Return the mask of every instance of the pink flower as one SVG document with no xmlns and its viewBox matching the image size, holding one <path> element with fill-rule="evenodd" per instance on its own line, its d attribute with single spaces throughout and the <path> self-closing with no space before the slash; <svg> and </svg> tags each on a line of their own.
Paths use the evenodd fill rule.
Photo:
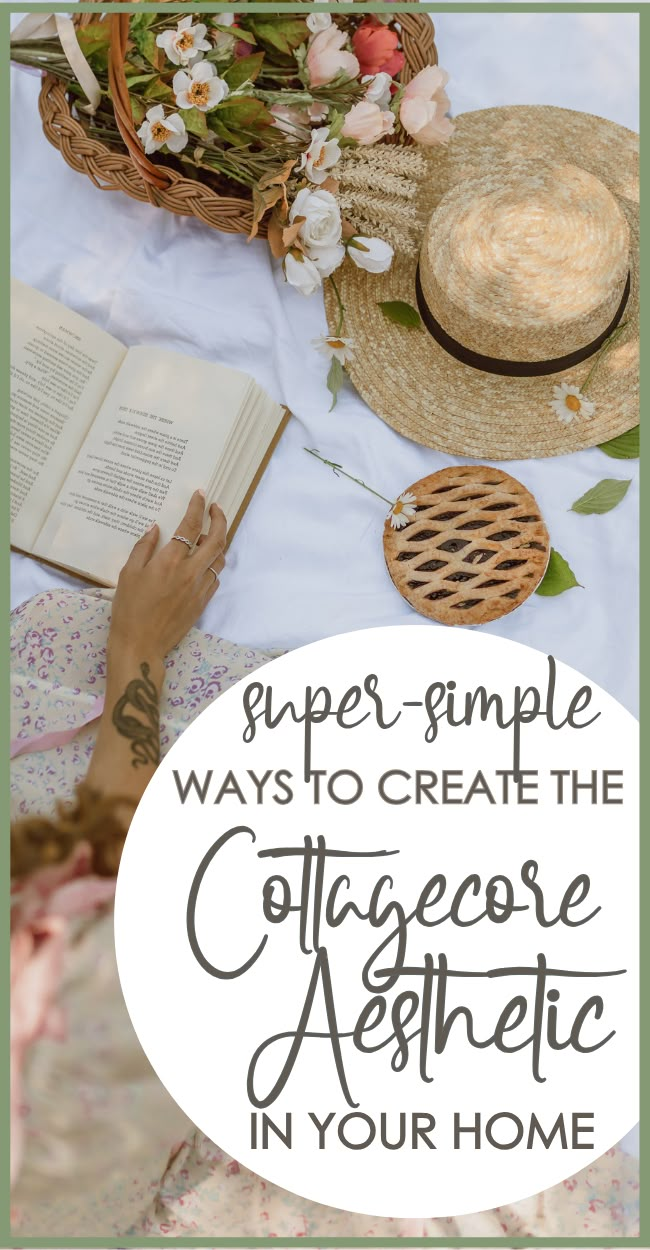
<svg viewBox="0 0 650 1250">
<path fill-rule="evenodd" d="M 398 50 L 398 36 L 396 32 L 373 17 L 367 17 L 361 24 L 353 36 L 352 45 L 359 62 L 362 74 L 373 76 L 381 71 L 388 73 L 391 77 L 395 77 L 403 68 L 405 60 L 403 53 Z"/>
<path fill-rule="evenodd" d="M 333 23 L 331 26 L 317 34 L 310 44 L 307 55 L 307 64 L 312 88 L 321 86 L 332 81 L 339 72 L 343 72 L 350 78 L 356 78 L 359 73 L 359 63 L 355 54 L 342 50 L 348 36 Z"/>
<path fill-rule="evenodd" d="M 273 117 L 273 125 L 288 136 L 301 141 L 309 141 L 311 134 L 309 113 L 301 109 L 276 103 L 269 110 Z"/>
<path fill-rule="evenodd" d="M 116 881 L 90 876 L 91 852 L 88 844 L 80 843 L 65 863 L 38 871 L 21 884 L 19 893 L 12 895 L 10 930 L 10 1038 L 11 1184 L 19 1172 L 23 1146 L 21 1111 L 23 1064 L 28 1047 L 39 1037 L 44 1036 L 60 1039 L 64 1034 L 63 1019 L 54 1002 L 63 967 L 67 933 L 67 919 L 89 912 L 112 899 Z"/>
<path fill-rule="evenodd" d="M 360 145 L 370 145 L 387 135 L 392 133 L 394 129 L 395 118 L 392 112 L 381 110 L 377 104 L 365 99 L 353 106 L 346 116 L 342 131 L 343 137 L 356 140 Z"/>
<path fill-rule="evenodd" d="M 449 79 L 449 75 L 437 66 L 429 66 L 419 72 L 406 86 L 400 106 L 400 120 L 405 130 L 420 144 L 430 146 L 446 141 L 453 132 L 453 124 L 445 115 L 451 103 L 444 89 Z"/>
</svg>

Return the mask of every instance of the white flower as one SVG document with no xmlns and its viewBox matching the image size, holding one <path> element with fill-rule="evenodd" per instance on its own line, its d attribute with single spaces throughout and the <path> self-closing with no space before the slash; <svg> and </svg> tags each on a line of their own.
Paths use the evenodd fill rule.
<svg viewBox="0 0 650 1250">
<path fill-rule="evenodd" d="M 365 97 L 367 100 L 378 105 L 381 110 L 386 110 L 390 104 L 392 79 L 390 74 L 382 71 L 374 75 L 367 75 L 361 78 L 361 83 L 367 86 Z"/>
<path fill-rule="evenodd" d="M 175 65 L 187 65 L 200 58 L 202 53 L 211 49 L 211 43 L 205 39 L 207 28 L 202 22 L 193 27 L 191 15 L 181 18 L 178 22 L 176 30 L 167 30 L 159 34 L 156 39 L 157 46 L 163 48 L 168 59 Z"/>
<path fill-rule="evenodd" d="M 169 151 L 176 153 L 184 149 L 188 141 L 188 137 L 183 119 L 177 113 L 165 117 L 163 105 L 158 104 L 147 111 L 146 117 L 137 133 L 143 144 L 145 153 L 149 155 L 166 145 Z"/>
<path fill-rule="evenodd" d="M 212 109 L 228 95 L 229 91 L 227 83 L 217 75 L 212 65 L 207 61 L 200 61 L 192 66 L 189 72 L 180 69 L 174 76 L 172 85 L 177 106 L 183 109 L 195 108 L 202 112 L 206 112 Z"/>
<path fill-rule="evenodd" d="M 306 23 L 312 34 L 317 34 L 326 29 L 331 25 L 332 19 L 330 13 L 311 13 L 307 16 Z"/>
<path fill-rule="evenodd" d="M 345 247 L 340 243 L 333 246 L 322 249 L 313 249 L 309 251 L 310 258 L 316 266 L 322 278 L 329 277 L 341 264 L 345 257 Z"/>
<path fill-rule="evenodd" d="M 417 497 L 410 492 L 404 492 L 398 498 L 393 505 L 388 515 L 392 528 L 397 529 L 405 527 L 409 522 L 409 518 L 415 515 L 416 510 L 415 505 L 417 501 Z"/>
<path fill-rule="evenodd" d="M 393 247 L 382 239 L 362 236 L 350 240 L 348 246 L 348 254 L 358 267 L 372 273 L 381 273 L 386 271 L 390 268 L 394 253 Z"/>
<path fill-rule="evenodd" d="M 215 30 L 213 35 L 215 47 L 221 55 L 225 56 L 231 53 L 234 47 L 236 40 L 236 35 L 225 32 L 222 30 Z M 212 20 L 212 25 L 220 27 L 232 27 L 235 23 L 235 14 L 228 12 L 224 12 L 215 15 Z"/>
<path fill-rule="evenodd" d="M 553 386 L 553 399 L 550 404 L 556 414 L 563 423 L 570 424 L 575 418 L 580 416 L 590 418 L 594 415 L 596 408 L 595 404 L 584 396 L 576 385 L 565 383 Z"/>
<path fill-rule="evenodd" d="M 301 252 L 296 250 L 288 252 L 284 260 L 284 271 L 287 282 L 305 295 L 312 295 L 321 285 L 321 275 L 313 262 Z"/>
<path fill-rule="evenodd" d="M 320 353 L 324 355 L 329 359 L 336 358 L 343 366 L 350 359 L 354 343 L 352 339 L 333 335 L 325 335 L 312 340 L 313 344 Z"/>
<path fill-rule="evenodd" d="M 334 247 L 340 243 L 342 228 L 339 206 L 335 198 L 330 192 L 320 189 L 304 188 L 298 192 L 289 212 L 289 219 L 292 224 L 299 217 L 304 218 L 300 230 L 300 237 L 307 250 L 322 253 Z"/>
<path fill-rule="evenodd" d="M 325 181 L 329 175 L 329 170 L 338 163 L 341 153 L 339 143 L 337 139 L 328 140 L 329 127 L 322 127 L 313 131 L 311 141 L 307 150 L 302 154 L 299 170 L 305 170 L 307 178 L 313 183 L 319 184 Z"/>
</svg>

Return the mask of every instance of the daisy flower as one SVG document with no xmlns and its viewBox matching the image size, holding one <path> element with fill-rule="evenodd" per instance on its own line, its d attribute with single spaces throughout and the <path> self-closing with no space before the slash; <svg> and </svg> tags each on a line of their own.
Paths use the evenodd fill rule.
<svg viewBox="0 0 650 1250">
<path fill-rule="evenodd" d="M 403 528 L 409 523 L 409 519 L 415 515 L 416 510 L 415 505 L 417 501 L 416 496 L 409 492 L 404 492 L 398 498 L 393 505 L 388 515 L 392 528 L 397 529 Z"/>
<path fill-rule="evenodd" d="M 179 19 L 176 30 L 165 30 L 156 37 L 156 45 L 163 48 L 167 57 L 173 64 L 185 66 L 200 58 L 202 53 L 211 50 L 211 44 L 206 39 L 207 27 L 201 23 L 193 26 L 191 15 Z"/>
<path fill-rule="evenodd" d="M 189 109 L 193 107 L 202 112 L 207 112 L 215 107 L 229 94 L 229 88 L 226 82 L 217 75 L 212 65 L 206 61 L 200 61 L 192 66 L 189 72 L 180 69 L 174 76 L 172 85 L 177 106 L 183 109 Z"/>
<path fill-rule="evenodd" d="M 334 335 L 325 335 L 311 341 L 319 352 L 324 355 L 329 359 L 335 358 L 344 366 L 351 357 L 354 344 L 352 339 Z"/>
<path fill-rule="evenodd" d="M 594 415 L 596 408 L 595 404 L 583 395 L 577 386 L 566 383 L 553 386 L 553 398 L 550 402 L 551 407 L 562 422 L 568 425 L 576 418 L 580 416 L 590 418 Z"/>
<path fill-rule="evenodd" d="M 165 117 L 163 105 L 159 104 L 149 109 L 143 122 L 137 133 L 144 147 L 145 154 L 149 155 L 166 145 L 169 151 L 176 153 L 184 149 L 188 141 L 188 137 L 183 119 L 177 113 Z"/>
</svg>

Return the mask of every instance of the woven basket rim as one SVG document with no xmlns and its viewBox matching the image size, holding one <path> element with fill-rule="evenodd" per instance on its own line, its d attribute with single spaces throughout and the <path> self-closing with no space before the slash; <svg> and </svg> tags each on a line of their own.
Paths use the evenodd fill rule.
<svg viewBox="0 0 650 1250">
<path fill-rule="evenodd" d="M 49 73 L 44 78 L 39 97 L 39 110 L 45 136 L 52 145 L 58 149 L 69 166 L 89 177 L 98 188 L 104 190 L 121 190 L 132 198 L 164 208 L 178 215 L 193 216 L 213 228 L 229 233 L 250 233 L 253 223 L 252 197 L 223 195 L 204 183 L 188 178 L 169 166 L 155 165 L 124 138 L 123 117 L 116 113 L 125 145 L 124 152 L 116 151 L 89 136 L 81 123 L 74 116 L 64 82 Z M 429 13 L 401 13 L 397 16 L 401 29 L 402 47 L 406 63 L 400 76 L 402 81 L 408 81 L 421 69 L 438 63 L 434 26 Z M 115 31 L 119 32 L 120 15 L 109 15 Z M 124 39 L 124 25 L 122 21 L 121 38 L 116 34 L 114 45 L 118 50 Z M 266 236 L 266 223 L 261 221 L 259 235 Z M 149 169 L 158 175 L 151 178 Z"/>
</svg>

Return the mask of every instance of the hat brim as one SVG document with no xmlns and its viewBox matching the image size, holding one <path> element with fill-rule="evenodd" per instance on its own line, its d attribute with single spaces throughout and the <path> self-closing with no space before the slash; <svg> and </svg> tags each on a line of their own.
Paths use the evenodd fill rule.
<svg viewBox="0 0 650 1250">
<path fill-rule="evenodd" d="M 591 115 L 549 106 L 510 106 L 463 114 L 455 119 L 455 132 L 449 144 L 430 153 L 430 173 L 419 192 L 424 221 L 447 191 L 463 178 L 472 178 L 497 162 L 529 160 L 536 157 L 575 164 L 599 178 L 615 195 L 629 223 L 631 288 L 621 331 L 612 346 L 602 352 L 589 383 L 588 397 L 596 406 L 591 419 L 579 415 L 566 426 L 552 407 L 553 388 L 562 382 L 583 385 L 594 363 L 594 358 L 561 373 L 520 378 L 490 374 L 457 361 L 425 330 L 409 329 L 389 321 L 379 306 L 381 302 L 401 300 L 417 307 L 415 288 L 417 257 L 396 254 L 389 272 L 378 275 L 359 270 L 349 259 L 336 276 L 345 312 L 345 334 L 354 340 L 354 354 L 347 368 L 353 384 L 370 407 L 397 431 L 418 442 L 447 453 L 491 460 L 522 459 L 558 455 L 598 445 L 636 426 L 639 420 L 639 219 L 638 136 L 624 127 Z M 326 311 L 331 332 L 338 330 L 338 302 L 326 282 Z"/>
</svg>

